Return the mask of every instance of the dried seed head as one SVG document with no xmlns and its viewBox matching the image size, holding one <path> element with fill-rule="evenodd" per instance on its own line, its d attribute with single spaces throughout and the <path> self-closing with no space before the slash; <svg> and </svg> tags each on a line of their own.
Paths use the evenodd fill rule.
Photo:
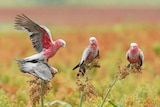
<svg viewBox="0 0 160 107">
<path fill-rule="evenodd" d="M 122 66 L 118 65 L 118 71 L 116 77 L 117 75 L 118 79 L 121 79 L 119 80 L 126 78 L 126 76 L 127 76 L 131 73 L 142 73 L 141 70 L 137 64 L 131 64 L 129 69 L 127 66 Z"/>
<path fill-rule="evenodd" d="M 78 73 L 77 72 L 77 77 L 81 77 L 84 76 L 87 70 L 91 70 L 93 68 L 99 68 L 100 67 L 99 60 L 100 57 L 96 57 L 92 62 L 88 62 L 86 61 L 81 65 Z"/>
<path fill-rule="evenodd" d="M 143 103 L 143 107 L 155 107 L 155 105 L 154 101 L 150 98 L 149 97 L 145 99 Z"/>
<path fill-rule="evenodd" d="M 49 83 L 48 82 L 46 83 L 42 80 L 36 77 L 34 77 L 34 78 L 27 82 L 31 83 L 30 84 L 29 90 L 30 104 L 33 105 L 39 104 L 39 101 L 41 97 L 45 97 L 50 89 Z M 43 87 L 43 94 L 42 91 L 42 85 Z M 43 86 L 42 83 L 42 82 L 44 82 Z"/>
<path fill-rule="evenodd" d="M 130 98 L 127 98 L 126 102 L 126 106 L 128 107 L 129 106 L 133 106 L 134 102 L 134 100 L 133 99 L 129 97 Z"/>
<path fill-rule="evenodd" d="M 86 69 L 99 68 L 100 66 L 100 65 L 99 61 L 100 57 L 96 57 L 93 61 L 89 63 L 90 62 L 84 62 L 84 66 Z"/>
<path fill-rule="evenodd" d="M 131 66 L 129 70 L 129 72 L 134 73 L 142 73 L 141 70 L 141 69 L 138 64 L 131 64 Z"/>
<path fill-rule="evenodd" d="M 119 71 L 117 73 L 118 80 L 119 78 L 120 80 L 126 78 L 127 75 L 128 77 L 129 73 L 126 66 L 125 67 L 119 66 L 118 65 L 118 69 Z"/>
<path fill-rule="evenodd" d="M 97 96 L 97 94 L 94 86 L 91 81 L 92 80 L 88 78 L 86 74 L 85 76 L 84 76 L 80 78 L 78 78 L 80 77 L 76 78 L 77 90 L 81 92 L 84 92 L 85 99 L 88 97 Z"/>
<path fill-rule="evenodd" d="M 81 92 L 85 92 L 84 93 L 85 100 L 87 97 L 96 97 L 97 95 L 96 90 L 94 86 L 91 81 L 92 80 L 88 78 L 87 74 L 87 70 L 91 70 L 93 68 L 97 68 L 97 67 L 99 68 L 100 66 L 99 61 L 99 57 L 95 58 L 92 62 L 88 63 L 90 62 L 85 62 L 81 65 L 78 74 L 77 72 L 76 80 L 77 90 Z"/>
</svg>

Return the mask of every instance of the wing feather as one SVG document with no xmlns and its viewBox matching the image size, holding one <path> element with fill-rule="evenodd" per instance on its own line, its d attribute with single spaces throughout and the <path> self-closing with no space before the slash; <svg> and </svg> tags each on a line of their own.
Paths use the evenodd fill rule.
<svg viewBox="0 0 160 107">
<path fill-rule="evenodd" d="M 129 49 L 126 54 L 126 59 L 129 60 Z"/>
<path fill-rule="evenodd" d="M 140 63 L 141 61 L 140 66 L 142 66 L 144 59 L 144 55 L 142 51 L 140 50 L 142 49 L 139 49 L 140 55 Z"/>
<path fill-rule="evenodd" d="M 31 41 L 34 48 L 36 52 L 40 53 L 43 49 L 44 48 L 48 48 L 50 46 L 51 42 L 51 34 L 47 34 L 51 32 L 47 32 L 46 29 L 45 29 L 34 22 L 26 16 L 23 14 L 21 15 L 17 15 L 17 17 L 15 19 L 15 28 L 19 30 L 22 30 L 29 34 L 30 38 Z"/>
<path fill-rule="evenodd" d="M 144 56 L 143 52 L 139 49 L 140 53 L 140 57 L 143 62 L 144 60 Z"/>
<path fill-rule="evenodd" d="M 20 71 L 24 73 L 28 73 L 32 75 L 42 79 L 48 82 L 53 78 L 51 77 L 53 77 L 51 73 L 51 69 L 50 65 L 47 65 L 49 64 L 42 62 L 44 61 L 28 61 L 17 59 L 16 60 L 18 63 Z"/>
<path fill-rule="evenodd" d="M 96 57 L 95 58 L 101 57 L 100 56 L 100 52 L 99 48 L 98 48 Z"/>
<path fill-rule="evenodd" d="M 80 65 L 86 60 L 90 53 L 90 49 L 87 47 L 84 51 L 82 55 L 82 56 L 81 60 Z"/>
<path fill-rule="evenodd" d="M 37 63 L 39 64 L 35 67 L 33 69 L 36 75 L 37 73 L 38 77 L 46 81 L 50 81 L 52 79 L 52 75 L 50 70 L 50 66 L 45 64 L 46 63 L 39 62 L 41 63 Z"/>
</svg>

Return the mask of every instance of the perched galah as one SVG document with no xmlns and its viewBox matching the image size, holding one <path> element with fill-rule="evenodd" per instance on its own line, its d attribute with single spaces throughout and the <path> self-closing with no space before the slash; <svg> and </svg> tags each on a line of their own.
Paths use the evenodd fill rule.
<svg viewBox="0 0 160 107">
<path fill-rule="evenodd" d="M 37 53 L 37 54 L 34 55 L 29 57 L 25 58 L 26 61 L 38 60 L 42 60 L 47 63 L 49 58 L 55 55 L 59 48 L 64 47 L 66 46 L 66 42 L 64 40 L 60 39 L 59 39 L 55 41 L 52 40 L 52 37 L 50 31 L 46 26 L 40 25 L 37 24 L 30 19 L 26 16 L 23 14 L 21 15 L 17 15 L 16 19 L 15 20 L 15 28 L 19 30 L 22 30 L 28 33 L 30 37 L 30 39 L 34 48 Z"/>
<path fill-rule="evenodd" d="M 96 38 L 94 37 L 90 37 L 89 40 L 89 44 L 87 48 L 85 48 L 85 50 L 83 52 L 82 57 L 80 63 L 73 68 L 73 70 L 74 70 L 79 67 L 85 62 L 89 63 L 93 61 L 96 57 L 99 57 L 99 50 Z"/>
<path fill-rule="evenodd" d="M 52 67 L 46 63 L 42 61 L 36 60 L 38 61 L 34 60 L 30 61 L 26 61 L 22 59 L 23 60 L 16 59 L 19 65 L 19 67 L 20 71 L 24 73 L 28 73 L 32 75 L 42 79 L 46 81 L 47 82 L 49 82 L 52 78 L 58 71 L 56 68 Z"/>
<path fill-rule="evenodd" d="M 130 49 L 127 51 L 126 56 L 126 57 L 130 64 L 128 64 L 127 68 L 128 67 L 129 69 L 130 65 L 131 64 L 135 64 L 134 63 L 138 64 L 138 66 L 139 70 L 142 65 L 144 60 L 144 54 L 143 53 L 136 43 L 131 43 L 130 45 Z"/>
</svg>

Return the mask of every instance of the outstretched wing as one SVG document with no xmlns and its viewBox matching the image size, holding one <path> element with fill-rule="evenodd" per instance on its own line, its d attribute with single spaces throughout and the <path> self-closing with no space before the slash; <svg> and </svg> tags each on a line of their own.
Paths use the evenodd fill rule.
<svg viewBox="0 0 160 107">
<path fill-rule="evenodd" d="M 51 45 L 52 41 L 51 35 L 49 30 L 48 28 L 44 26 L 40 26 L 34 22 L 26 16 L 23 14 L 21 15 L 17 15 L 17 17 L 15 19 L 15 28 L 19 30 L 22 30 L 28 33 L 30 37 L 30 39 L 35 50 L 35 51 L 39 53 L 40 52 L 44 49 L 42 48 L 47 48 Z"/>
</svg>

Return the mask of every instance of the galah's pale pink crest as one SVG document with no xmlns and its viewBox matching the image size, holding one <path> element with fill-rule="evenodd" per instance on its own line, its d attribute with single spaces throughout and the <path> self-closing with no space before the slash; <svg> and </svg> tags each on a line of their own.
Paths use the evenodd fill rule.
<svg viewBox="0 0 160 107">
<path fill-rule="evenodd" d="M 90 63 L 91 62 L 97 57 L 99 56 L 99 50 L 97 41 L 95 37 L 90 37 L 89 39 L 89 43 L 88 48 L 87 46 L 83 52 L 82 57 L 80 63 L 73 68 L 73 70 L 74 70 L 79 67 L 86 61 Z"/>
<path fill-rule="evenodd" d="M 30 39 L 34 48 L 37 53 L 37 54 L 34 55 L 29 57 L 25 58 L 26 61 L 37 60 L 37 59 L 40 60 L 45 60 L 43 61 L 47 62 L 49 58 L 55 55 L 59 48 L 64 47 L 65 47 L 66 43 L 64 40 L 60 39 L 59 39 L 55 41 L 52 40 L 52 37 L 50 31 L 46 26 L 40 25 L 37 24 L 30 19 L 26 16 L 23 14 L 21 15 L 17 15 L 16 19 L 15 20 L 15 25 L 16 29 L 21 30 L 22 30 L 28 33 L 30 37 Z"/>
<path fill-rule="evenodd" d="M 47 82 L 49 82 L 58 71 L 56 68 L 52 67 L 46 63 L 42 61 L 37 60 L 36 62 L 36 60 L 30 61 L 28 61 L 16 59 L 18 62 L 20 71 L 24 73 L 27 73 L 42 79 Z"/>
<path fill-rule="evenodd" d="M 127 51 L 126 56 L 126 57 L 130 64 L 128 66 L 129 68 L 131 63 L 132 64 L 137 63 L 139 66 L 140 68 L 142 66 L 144 59 L 144 54 L 143 53 L 136 43 L 131 43 L 130 45 L 130 49 Z"/>
</svg>

